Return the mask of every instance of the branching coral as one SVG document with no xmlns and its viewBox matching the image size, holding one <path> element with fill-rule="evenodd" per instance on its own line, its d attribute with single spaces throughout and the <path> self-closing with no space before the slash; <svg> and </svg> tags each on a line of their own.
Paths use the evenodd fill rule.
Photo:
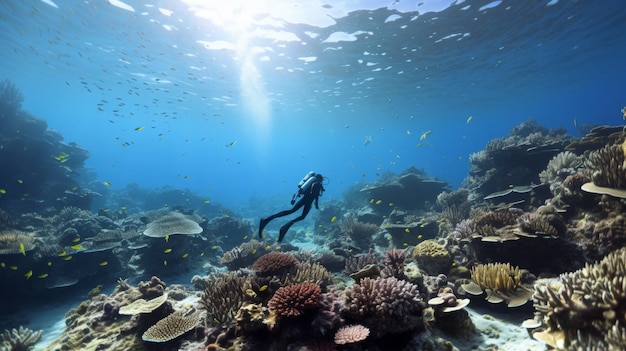
<svg viewBox="0 0 626 351">
<path fill-rule="evenodd" d="M 35 247 L 35 237 L 24 232 L 21 231 L 11 230 L 0 232 L 0 254 L 18 254 L 27 252 L 33 250 Z"/>
<path fill-rule="evenodd" d="M 207 311 L 206 324 L 209 325 L 224 326 L 233 322 L 238 310 L 243 304 L 246 292 L 244 287 L 248 278 L 240 276 L 233 272 L 218 276 L 213 276 L 207 284 L 200 300 L 201 307 Z"/>
<path fill-rule="evenodd" d="M 285 281 L 286 285 L 299 283 L 310 282 L 318 284 L 321 286 L 326 286 L 332 284 L 333 278 L 332 274 L 323 266 L 318 263 L 310 262 L 305 262 L 297 265 L 293 273 L 288 276 Z"/>
<path fill-rule="evenodd" d="M 391 250 L 387 250 L 385 254 L 386 256 L 383 260 L 384 267 L 381 273 L 381 277 L 395 277 L 399 279 L 405 279 L 404 269 L 407 252 L 406 250 L 392 249 Z"/>
<path fill-rule="evenodd" d="M 611 253 L 595 264 L 588 264 L 583 268 L 572 273 L 563 274 L 556 280 L 546 280 L 538 282 L 535 287 L 534 302 L 536 318 L 541 321 L 547 329 L 545 333 L 554 336 L 554 343 L 563 348 L 571 348 L 577 344 L 582 349 L 588 349 L 594 344 L 597 350 L 616 350 L 626 348 L 626 316 L 624 312 L 626 308 L 626 248 L 622 248 Z"/>
<path fill-rule="evenodd" d="M 582 165 L 582 158 L 569 151 L 565 151 L 558 154 L 549 161 L 547 167 L 539 175 L 539 179 L 544 183 L 550 183 L 564 179 L 567 176 L 576 173 L 576 169 Z"/>
<path fill-rule="evenodd" d="M 378 337 L 390 333 L 399 333 L 423 326 L 422 312 L 425 306 L 420 296 L 417 285 L 393 277 L 376 279 L 364 278 L 358 283 L 346 288 L 343 314 L 348 322 L 360 323 L 368 327 Z"/>
<path fill-rule="evenodd" d="M 588 157 L 587 167 L 592 171 L 592 182 L 583 185 L 581 190 L 594 193 L 607 194 L 615 197 L 626 198 L 626 141 L 622 144 L 608 145 L 596 151 L 590 153 Z"/>
<path fill-rule="evenodd" d="M 26 351 L 31 350 L 34 345 L 41 339 L 43 332 L 42 330 L 38 331 L 34 331 L 24 327 L 20 326 L 19 329 L 5 330 L 2 335 L 2 342 L 0 342 L 0 351 Z"/>
<path fill-rule="evenodd" d="M 282 287 L 276 291 L 276 292 L 268 302 L 268 306 L 270 310 L 275 312 L 278 318 L 291 317 L 299 316 L 310 310 L 314 309 L 320 306 L 320 300 L 321 290 L 320 286 L 314 283 L 300 283 Z"/>
</svg>

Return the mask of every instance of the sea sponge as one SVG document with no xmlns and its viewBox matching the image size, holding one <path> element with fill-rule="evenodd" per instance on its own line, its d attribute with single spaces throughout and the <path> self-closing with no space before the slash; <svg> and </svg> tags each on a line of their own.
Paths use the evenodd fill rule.
<svg viewBox="0 0 626 351">
<path fill-rule="evenodd" d="M 159 238 L 163 238 L 169 235 L 180 234 L 200 234 L 203 230 L 198 223 L 188 218 L 180 212 L 167 212 L 160 217 L 148 223 L 146 229 L 143 234 L 149 237 Z"/>
<path fill-rule="evenodd" d="M 626 247 L 612 252 L 600 261 L 594 264 L 587 264 L 581 269 L 572 273 L 564 273 L 556 279 L 538 281 L 535 285 L 535 292 L 533 296 L 536 319 L 541 321 L 547 329 L 538 335 L 542 340 L 546 340 L 555 347 L 570 349 L 601 350 L 622 350 L 626 348 L 626 316 L 624 312 L 626 308 Z"/>
<path fill-rule="evenodd" d="M 423 327 L 423 320 L 422 315 L 425 305 L 420 295 L 417 285 L 393 277 L 379 278 L 374 279 L 364 278 L 358 283 L 346 288 L 344 292 L 344 301 L 343 314 L 348 323 L 359 323 L 369 328 L 373 332 L 375 337 L 379 337 L 389 333 L 398 333 L 417 328 Z"/>
<path fill-rule="evenodd" d="M 278 318 L 299 316 L 305 313 L 306 311 L 314 309 L 320 306 L 320 300 L 321 290 L 320 286 L 314 283 L 300 283 L 279 288 L 268 302 L 268 306 L 270 310 L 275 312 Z"/>
<path fill-rule="evenodd" d="M 335 344 L 341 345 L 346 344 L 350 344 L 357 343 L 366 339 L 370 335 L 370 330 L 366 327 L 357 323 L 356 325 L 350 325 L 342 327 L 335 333 L 334 340 Z"/>
<path fill-rule="evenodd" d="M 487 301 L 493 303 L 499 303 L 505 301 L 508 307 L 516 307 L 524 304 L 532 297 L 532 290 L 527 288 L 521 284 L 522 275 L 519 267 L 513 267 L 508 263 L 491 263 L 487 264 L 480 264 L 472 268 L 471 273 L 472 282 L 461 286 L 465 291 L 473 295 L 481 295 L 484 289 L 487 293 Z"/>
<path fill-rule="evenodd" d="M 278 275 L 286 273 L 291 268 L 298 264 L 299 262 L 292 254 L 279 252 L 270 252 L 258 258 L 252 266 L 253 270 L 259 275 L 264 276 Z"/>
<path fill-rule="evenodd" d="M 144 332 L 142 336 L 142 340 L 152 342 L 160 343 L 169 341 L 174 339 L 193 329 L 200 321 L 200 314 L 196 311 L 186 311 L 189 313 L 185 313 L 182 311 L 177 311 L 160 320 Z"/>
</svg>

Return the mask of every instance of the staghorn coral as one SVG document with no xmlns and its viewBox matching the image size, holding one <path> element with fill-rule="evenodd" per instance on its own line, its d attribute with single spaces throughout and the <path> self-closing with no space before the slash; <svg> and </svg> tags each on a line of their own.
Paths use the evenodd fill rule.
<svg viewBox="0 0 626 351">
<path fill-rule="evenodd" d="M 235 319 L 237 312 L 242 305 L 246 296 L 245 288 L 248 278 L 240 276 L 236 272 L 232 272 L 219 276 L 212 276 L 209 280 L 199 302 L 202 309 L 205 309 L 207 313 L 206 320 L 206 325 L 217 326 L 224 326 L 232 323 Z"/>
<path fill-rule="evenodd" d="M 493 303 L 499 303 L 505 301 L 508 307 L 516 307 L 525 304 L 531 297 L 532 291 L 521 284 L 522 274 L 519 267 L 513 267 L 508 263 L 490 263 L 488 264 L 480 264 L 472 268 L 471 273 L 472 282 L 467 284 L 462 285 L 463 290 L 471 294 L 476 295 L 482 294 L 484 289 L 487 293 L 487 301 Z"/>
<path fill-rule="evenodd" d="M 364 278 L 360 282 L 349 287 L 344 292 L 344 303 L 343 314 L 347 322 L 363 324 L 373 332 L 375 337 L 380 337 L 388 333 L 398 333 L 422 327 L 423 323 L 422 313 L 425 306 L 422 300 L 417 286 L 406 281 L 397 279 L 393 277 L 383 278 L 376 279 Z"/>
<path fill-rule="evenodd" d="M 36 245 L 35 237 L 25 232 L 14 230 L 8 230 L 0 233 L 0 255 L 14 254 L 18 254 L 23 253 L 22 250 L 23 249 L 25 253 L 34 249 Z"/>
<path fill-rule="evenodd" d="M 198 325 L 200 321 L 200 314 L 196 311 L 186 311 L 187 313 L 180 311 L 175 311 L 175 312 L 160 320 L 144 332 L 142 336 L 142 340 L 150 342 L 161 343 L 173 340 L 186 333 Z"/>
<path fill-rule="evenodd" d="M 276 313 L 277 318 L 292 317 L 303 315 L 308 310 L 317 309 L 320 305 L 321 287 L 314 283 L 304 282 L 306 283 L 295 284 L 279 288 L 268 302 L 268 306 L 270 310 Z"/>
<path fill-rule="evenodd" d="M 366 339 L 370 335 L 370 330 L 366 327 L 357 323 L 356 325 L 349 325 L 342 327 L 335 333 L 334 340 L 335 344 L 341 345 L 346 344 L 350 344 L 357 343 Z"/>
<path fill-rule="evenodd" d="M 20 326 L 19 329 L 5 330 L 2 335 L 2 342 L 0 342 L 0 351 L 27 351 L 32 349 L 37 342 L 41 339 L 43 332 L 42 330 L 36 331 L 31 330 L 27 328 Z"/>
<path fill-rule="evenodd" d="M 626 347 L 626 328 L 626 316 L 624 312 L 626 308 L 626 247 L 612 252 L 600 261 L 593 264 L 588 264 L 578 271 L 563 274 L 556 279 L 538 281 L 535 286 L 535 291 L 533 298 L 536 319 L 542 322 L 547 329 L 538 335 L 544 339 L 561 348 L 574 349 L 621 350 Z"/>
<path fill-rule="evenodd" d="M 292 254 L 279 252 L 270 252 L 258 258 L 252 266 L 253 270 L 260 276 L 267 276 L 284 274 L 291 268 L 297 265 L 299 262 Z"/>
<path fill-rule="evenodd" d="M 180 234 L 184 234 L 193 235 L 202 233 L 203 230 L 198 223 L 188 218 L 180 212 L 169 212 L 148 223 L 146 229 L 143 234 L 149 237 L 159 238 L 163 238 L 169 235 Z"/>
</svg>

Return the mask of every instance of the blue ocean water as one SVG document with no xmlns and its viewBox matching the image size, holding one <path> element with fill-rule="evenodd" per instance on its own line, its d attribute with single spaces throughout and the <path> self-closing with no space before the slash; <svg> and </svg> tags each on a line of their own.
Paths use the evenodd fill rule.
<svg viewBox="0 0 626 351">
<path fill-rule="evenodd" d="M 623 124 L 621 109 L 625 104 L 626 6 L 619 0 L 596 2 L 580 0 L 500 1 L 354 1 L 336 2 L 230 1 L 101 1 L 31 0 L 0 3 L 0 78 L 12 81 L 25 95 L 24 108 L 91 154 L 86 164 L 93 172 L 91 182 L 109 182 L 113 190 L 134 183 L 146 188 L 168 186 L 187 189 L 233 208 L 260 199 L 289 198 L 298 180 L 311 169 L 329 177 L 326 197 L 340 197 L 350 186 L 371 182 L 387 171 L 400 172 L 412 165 L 457 187 L 468 174 L 468 154 L 481 150 L 490 139 L 507 135 L 510 128 L 532 117 L 545 127 L 563 127 L 578 137 L 577 124 Z"/>
</svg>

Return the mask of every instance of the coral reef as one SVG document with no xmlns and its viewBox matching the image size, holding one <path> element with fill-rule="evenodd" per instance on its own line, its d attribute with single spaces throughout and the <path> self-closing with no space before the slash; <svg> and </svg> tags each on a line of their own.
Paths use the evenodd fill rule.
<svg viewBox="0 0 626 351">
<path fill-rule="evenodd" d="M 296 266 L 299 262 L 291 253 L 272 252 L 265 254 L 257 259 L 252 266 L 252 268 L 257 274 L 261 276 L 282 275 L 287 273 L 292 267 Z"/>
<path fill-rule="evenodd" d="M 203 230 L 197 222 L 187 218 L 184 214 L 177 212 L 168 212 L 163 214 L 158 218 L 148 223 L 146 229 L 143 234 L 149 237 L 158 238 L 164 238 L 167 236 L 177 234 L 200 234 Z"/>
<path fill-rule="evenodd" d="M 354 217 L 356 216 L 348 216 L 339 222 L 339 227 L 342 234 L 347 236 L 355 245 L 362 249 L 368 249 L 372 240 L 372 236 L 378 232 L 380 228 L 374 224 L 361 222 Z"/>
<path fill-rule="evenodd" d="M 522 274 L 519 267 L 512 267 L 507 263 L 491 263 L 487 264 L 481 264 L 472 268 L 471 273 L 472 282 L 461 286 L 465 292 L 475 295 L 481 295 L 485 290 L 487 293 L 486 301 L 493 303 L 506 302 L 508 307 L 515 307 L 523 305 L 531 298 L 533 290 L 522 284 Z"/>
<path fill-rule="evenodd" d="M 399 280 L 393 277 L 378 279 L 364 278 L 358 283 L 345 289 L 345 295 L 344 308 L 342 312 L 347 322 L 361 324 L 369 328 L 375 337 L 380 337 L 388 333 L 399 333 L 414 329 L 419 329 L 423 327 L 423 320 L 422 315 L 425 305 L 421 297 L 417 286 L 403 280 Z"/>
<path fill-rule="evenodd" d="M 248 278 L 241 276 L 234 272 L 231 272 L 223 275 L 210 277 L 205 285 L 206 287 L 199 302 L 202 309 L 206 310 L 206 324 L 210 326 L 225 326 L 233 322 L 238 311 L 243 304 L 246 295 L 245 288 L 246 282 L 248 282 Z"/>
<path fill-rule="evenodd" d="M 578 271 L 563 274 L 556 279 L 541 280 L 536 283 L 533 298 L 536 320 L 541 322 L 545 328 L 533 334 L 536 338 L 549 343 L 552 347 L 567 349 L 622 350 L 626 345 L 626 318 L 623 312 L 626 308 L 626 248 L 622 248 L 609 254 L 602 260 L 594 264 L 588 264 Z"/>
<path fill-rule="evenodd" d="M 451 263 L 451 257 L 445 247 L 433 240 L 426 240 L 414 247 L 412 255 L 417 262 L 420 268 L 430 274 L 447 273 Z"/>
<path fill-rule="evenodd" d="M 43 331 L 34 331 L 24 327 L 20 326 L 18 329 L 6 330 L 2 333 L 2 339 L 0 343 L 0 351 L 26 351 L 31 350 L 34 346 L 42 337 Z"/>
<path fill-rule="evenodd" d="M 362 325 L 356 324 L 358 325 L 348 325 L 340 328 L 336 333 L 334 337 L 334 342 L 339 345 L 350 344 L 357 343 L 366 339 L 370 335 L 370 330 L 366 327 Z"/>
<path fill-rule="evenodd" d="M 142 336 L 142 340 L 150 342 L 161 343 L 170 341 L 177 338 L 193 329 L 199 324 L 200 318 L 200 313 L 193 311 L 187 311 L 187 313 L 180 311 L 175 311 L 175 312 L 160 320 L 144 332 Z"/>
<path fill-rule="evenodd" d="M 314 283 L 300 283 L 279 288 L 268 302 L 268 306 L 270 310 L 275 312 L 278 318 L 291 317 L 299 316 L 308 311 L 319 307 L 321 290 L 320 286 Z"/>
<path fill-rule="evenodd" d="M 622 144 L 608 145 L 600 149 L 589 154 L 587 166 L 592 173 L 592 182 L 583 184 L 582 190 L 593 193 L 606 194 L 620 198 L 626 198 L 626 140 Z"/>
</svg>

